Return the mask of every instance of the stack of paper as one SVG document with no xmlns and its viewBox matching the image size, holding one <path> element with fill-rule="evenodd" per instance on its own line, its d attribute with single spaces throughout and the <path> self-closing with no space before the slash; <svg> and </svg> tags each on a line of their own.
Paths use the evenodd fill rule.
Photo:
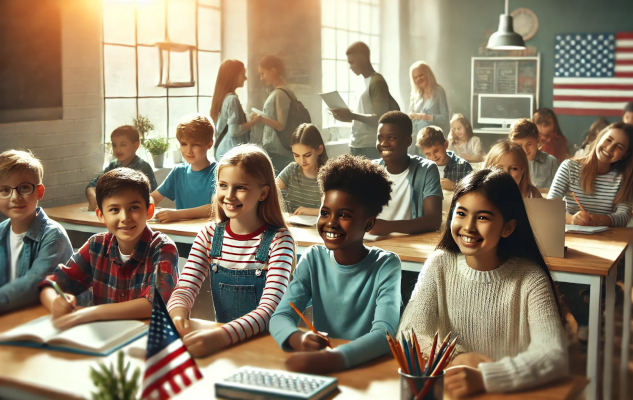
<svg viewBox="0 0 633 400">
<path fill-rule="evenodd" d="M 607 226 L 582 226 L 578 225 L 566 224 L 565 227 L 565 233 L 572 233 L 591 234 L 600 233 L 608 230 L 610 228 Z"/>
</svg>

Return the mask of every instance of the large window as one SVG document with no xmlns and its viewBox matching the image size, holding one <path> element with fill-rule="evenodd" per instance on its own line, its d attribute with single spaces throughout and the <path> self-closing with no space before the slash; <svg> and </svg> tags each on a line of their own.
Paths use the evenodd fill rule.
<svg viewBox="0 0 633 400">
<path fill-rule="evenodd" d="M 220 62 L 221 32 L 220 0 L 103 0 L 103 32 L 104 92 L 105 96 L 104 141 L 109 143 L 109 134 L 118 126 L 132 123 L 132 119 L 140 115 L 148 117 L 155 127 L 155 135 L 173 138 L 178 120 L 185 114 L 192 112 L 208 114 Z M 172 88 L 157 87 L 159 79 L 159 51 L 154 43 L 168 41 L 194 46 L 193 57 L 193 74 L 196 84 L 190 87 Z M 187 65 L 171 63 L 171 76 L 189 76 L 190 72 Z"/>
<path fill-rule="evenodd" d="M 379 71 L 380 50 L 380 0 L 321 0 L 322 35 L 321 39 L 322 57 L 322 91 L 327 92 L 337 90 L 350 107 L 353 108 L 354 95 L 355 87 L 359 78 L 350 71 L 345 52 L 349 45 L 358 41 L 364 42 L 370 47 L 372 63 L 375 69 Z M 323 127 L 327 127 L 342 123 L 336 121 L 324 107 L 323 112 Z"/>
</svg>

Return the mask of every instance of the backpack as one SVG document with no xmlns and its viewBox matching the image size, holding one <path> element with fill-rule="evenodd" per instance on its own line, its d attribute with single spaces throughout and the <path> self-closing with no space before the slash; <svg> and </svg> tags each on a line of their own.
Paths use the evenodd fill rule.
<svg viewBox="0 0 633 400">
<path fill-rule="evenodd" d="M 400 111 L 400 109 L 399 105 L 396 100 L 392 97 L 391 93 L 389 93 L 388 106 L 388 110 L 391 111 Z M 372 75 L 372 81 L 370 81 L 370 86 L 372 85 L 374 78 L 379 76 L 384 79 L 381 74 L 375 73 L 377 74 Z"/>
<path fill-rule="evenodd" d="M 284 148 L 291 151 L 291 139 L 292 135 L 298 126 L 303 123 L 311 123 L 311 118 L 309 112 L 305 107 L 295 96 L 290 94 L 285 88 L 276 88 L 281 90 L 289 97 L 291 101 L 285 126 L 283 130 L 277 132 L 280 141 Z"/>
</svg>

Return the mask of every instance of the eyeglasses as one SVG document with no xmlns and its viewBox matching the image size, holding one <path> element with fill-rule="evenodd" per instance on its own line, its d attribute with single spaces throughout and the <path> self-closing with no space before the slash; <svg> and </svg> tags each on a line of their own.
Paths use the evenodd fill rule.
<svg viewBox="0 0 633 400">
<path fill-rule="evenodd" d="M 42 185 L 40 184 L 35 185 L 31 183 L 25 183 L 20 184 L 16 187 L 13 188 L 8 186 L 4 186 L 0 187 L 0 198 L 5 199 L 12 197 L 13 190 L 16 190 L 19 195 L 23 196 L 27 196 L 31 194 L 35 191 L 35 187 Z"/>
</svg>

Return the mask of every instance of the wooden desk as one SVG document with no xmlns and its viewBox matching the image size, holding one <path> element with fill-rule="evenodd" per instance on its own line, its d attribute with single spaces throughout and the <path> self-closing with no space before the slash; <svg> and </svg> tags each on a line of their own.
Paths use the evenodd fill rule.
<svg viewBox="0 0 633 400">
<path fill-rule="evenodd" d="M 97 362 L 113 363 L 117 354 L 106 357 L 98 357 L 20 347 L 0 346 L 0 397 L 9 393 L 19 396 L 27 392 L 55 399 L 72 399 L 89 398 L 94 386 L 89 377 L 89 368 Z M 184 391 L 176 398 L 185 399 L 213 398 L 214 383 L 228 376 L 237 368 L 247 365 L 275 369 L 285 369 L 284 363 L 289 355 L 279 348 L 270 335 L 264 334 L 206 358 L 197 360 L 198 365 L 205 378 Z M 399 393 L 399 376 L 397 372 L 397 364 L 393 358 L 386 356 L 354 369 L 334 374 L 338 378 L 339 392 L 331 398 L 339 399 L 390 399 L 397 398 Z M 574 376 L 533 391 L 500 395 L 482 394 L 472 398 L 479 400 L 507 399 L 512 400 L 540 398 L 546 400 L 576 399 L 587 383 L 587 378 Z M 46 310 L 41 305 L 0 317 L 0 333 L 45 314 Z M 124 348 L 133 367 L 144 367 L 144 360 L 132 357 L 129 353 L 131 348 L 145 348 L 146 339 L 141 339 Z M 334 346 L 347 342 L 333 338 Z"/>
</svg>

